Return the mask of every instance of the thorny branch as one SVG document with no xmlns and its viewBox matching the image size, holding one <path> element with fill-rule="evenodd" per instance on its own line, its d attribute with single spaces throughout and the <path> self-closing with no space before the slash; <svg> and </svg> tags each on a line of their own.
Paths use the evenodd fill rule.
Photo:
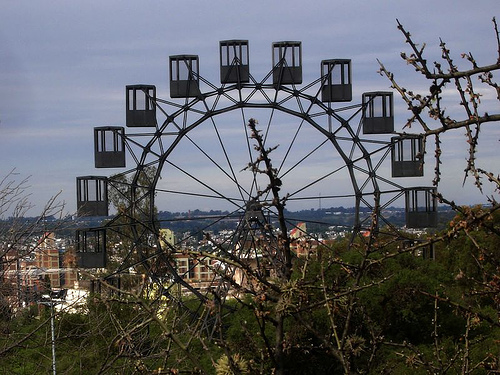
<svg viewBox="0 0 500 375">
<path fill-rule="evenodd" d="M 386 76 L 390 80 L 392 87 L 398 92 L 412 114 L 404 126 L 409 128 L 415 123 L 419 124 L 423 130 L 424 137 L 435 136 L 435 156 L 436 162 L 434 184 L 438 185 L 440 181 L 440 168 L 442 151 L 439 135 L 447 131 L 455 129 L 465 129 L 467 142 L 469 151 L 465 169 L 464 182 L 469 175 L 474 178 L 474 182 L 478 189 L 482 192 L 482 174 L 476 164 L 476 156 L 479 140 L 481 125 L 500 121 L 500 113 L 480 112 L 481 99 L 482 95 L 475 87 L 473 78 L 477 79 L 487 87 L 494 89 L 498 100 L 500 101 L 500 87 L 493 79 L 493 72 L 500 70 L 500 39 L 496 19 L 493 17 L 493 22 L 498 50 L 498 57 L 495 63 L 480 67 L 471 53 L 465 53 L 460 56 L 471 64 L 471 68 L 466 70 L 460 70 L 455 63 L 445 42 L 440 41 L 441 55 L 444 62 L 447 66 L 446 72 L 441 62 L 434 62 L 433 68 L 424 57 L 425 43 L 421 48 L 398 20 L 398 29 L 403 33 L 406 42 L 412 51 L 409 55 L 401 52 L 402 59 L 431 82 L 428 94 L 422 95 L 406 89 L 397 83 L 393 74 L 379 61 L 380 68 L 379 73 Z M 453 81 L 460 100 L 460 104 L 464 111 L 463 119 L 453 119 L 447 114 L 443 104 L 445 87 Z M 422 116 L 426 112 L 431 119 L 439 122 L 439 126 L 432 128 Z"/>
</svg>

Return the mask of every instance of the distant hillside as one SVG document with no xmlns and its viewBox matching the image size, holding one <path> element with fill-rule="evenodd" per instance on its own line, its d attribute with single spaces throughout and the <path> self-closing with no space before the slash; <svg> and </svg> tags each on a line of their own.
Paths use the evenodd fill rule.
<svg viewBox="0 0 500 375">
<path fill-rule="evenodd" d="M 195 210 L 187 212 L 177 212 L 159 211 L 158 218 L 162 227 L 167 227 L 178 232 L 197 230 L 205 228 L 214 232 L 226 229 L 234 229 L 239 221 L 239 217 L 232 215 L 227 211 L 221 211 L 215 210 L 207 211 Z M 354 220 L 355 208 L 335 207 L 330 208 L 305 210 L 297 211 L 287 211 L 287 218 L 292 222 L 308 222 L 308 230 L 321 232 L 332 226 L 345 227 L 349 228 L 353 226 Z M 401 208 L 390 207 L 384 211 L 384 218 L 391 224 L 397 226 L 404 226 L 405 222 L 405 210 Z M 447 208 L 440 208 L 439 213 L 439 226 L 442 227 L 452 219 L 455 214 L 453 211 Z M 372 212 L 367 208 L 361 210 L 360 216 L 368 215 Z"/>
<path fill-rule="evenodd" d="M 159 211 L 158 217 L 161 227 L 169 228 L 177 232 L 182 232 L 200 230 L 217 232 L 226 229 L 235 229 L 240 219 L 239 215 L 231 215 L 230 212 L 217 210 L 203 211 L 197 209 L 189 212 L 179 212 Z M 309 231 L 321 232 L 327 230 L 331 226 L 350 228 L 353 226 L 355 209 L 342 207 L 330 207 L 332 208 L 314 209 L 295 211 L 287 211 L 287 217 L 293 226 L 293 222 L 306 222 Z M 48 228 L 56 228 L 59 234 L 70 236 L 74 235 L 74 230 L 78 228 L 93 228 L 101 226 L 104 221 L 110 219 L 105 217 L 94 217 L 82 218 L 74 217 L 61 220 L 50 218 L 45 219 Z M 383 217 L 394 226 L 403 226 L 405 222 L 405 212 L 403 208 L 390 207 L 384 211 Z M 447 207 L 439 207 L 439 222 L 438 229 L 442 229 L 454 217 L 455 213 Z M 40 218 L 34 217 L 28 217 L 21 219 L 16 219 L 18 225 L 22 222 L 29 225 L 34 223 Z M 12 218 L 0 221 L 0 228 L 9 228 L 13 222 Z M 371 214 L 369 209 L 362 209 L 360 215 L 362 216 Z"/>
</svg>

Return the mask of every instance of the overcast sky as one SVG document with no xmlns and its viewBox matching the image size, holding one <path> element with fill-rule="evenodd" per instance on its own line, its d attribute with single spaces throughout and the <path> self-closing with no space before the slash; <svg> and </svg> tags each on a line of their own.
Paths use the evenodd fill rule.
<svg viewBox="0 0 500 375">
<path fill-rule="evenodd" d="M 213 82 L 218 82 L 218 41 L 230 39 L 248 39 L 250 43 L 250 62 L 253 75 L 261 79 L 271 66 L 271 42 L 286 40 L 302 40 L 304 83 L 318 78 L 320 60 L 334 58 L 350 58 L 353 62 L 353 88 L 356 96 L 363 91 L 389 90 L 389 82 L 378 74 L 377 57 L 407 85 L 418 90 L 427 86 L 401 59 L 398 53 L 408 50 L 397 27 L 396 18 L 410 31 L 416 40 L 427 43 L 428 60 L 439 59 L 439 37 L 446 41 L 458 61 L 462 52 L 472 52 L 480 65 L 492 64 L 496 58 L 496 48 L 491 18 L 499 15 L 499 0 L 475 1 L 449 0 L 319 1 L 245 1 L 233 0 L 189 1 L 33 1 L 2 0 L 0 15 L 0 169 L 1 177 L 14 168 L 22 177 L 31 176 L 32 200 L 40 210 L 49 197 L 62 191 L 61 196 L 70 212 L 76 209 L 75 176 L 105 174 L 94 169 L 92 128 L 104 125 L 125 125 L 124 88 L 126 84 L 145 83 L 156 84 L 160 98 L 168 95 L 168 55 L 195 54 L 200 55 L 200 73 Z M 449 138 L 445 152 L 449 164 L 444 171 L 443 194 L 462 203 L 478 203 L 486 201 L 468 186 L 461 188 L 465 165 L 466 147 L 462 131 Z M 491 127 L 482 139 L 479 163 L 498 172 L 498 144 L 500 132 Z M 398 112 L 396 120 L 399 125 L 407 118 L 404 112 Z M 485 94 L 485 104 L 492 97 Z M 492 102 L 498 112 L 498 101 Z M 405 109 L 399 101 L 396 107 Z"/>
</svg>

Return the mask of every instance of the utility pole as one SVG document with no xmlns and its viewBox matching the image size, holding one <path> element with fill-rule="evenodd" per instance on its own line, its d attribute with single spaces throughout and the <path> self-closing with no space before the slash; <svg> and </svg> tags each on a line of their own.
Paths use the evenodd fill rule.
<svg viewBox="0 0 500 375">
<path fill-rule="evenodd" d="M 22 307 L 22 302 L 21 283 L 21 272 L 19 256 L 17 253 L 16 258 L 16 276 L 17 292 L 18 308 L 21 309 Z"/>
<path fill-rule="evenodd" d="M 37 303 L 47 306 L 50 306 L 51 336 L 52 363 L 52 371 L 53 375 L 56 375 L 56 358 L 55 335 L 55 321 L 54 306 L 64 302 L 66 294 L 66 290 L 59 291 L 50 291 L 48 295 L 42 296 L 42 300 Z"/>
<path fill-rule="evenodd" d="M 51 313 L 51 336 L 52 356 L 52 363 L 53 375 L 56 375 L 56 363 L 55 342 L 55 333 L 54 312 L 54 303 L 50 303 Z"/>
<path fill-rule="evenodd" d="M 54 305 L 57 303 L 53 301 L 52 300 L 51 296 L 48 297 L 51 298 L 47 301 L 43 301 L 43 300 L 38 302 L 39 304 L 47 306 L 50 306 L 50 311 L 51 333 L 51 340 L 52 360 L 52 371 L 53 375 L 56 375 L 56 362 L 55 341 L 55 333 L 54 312 Z"/>
</svg>

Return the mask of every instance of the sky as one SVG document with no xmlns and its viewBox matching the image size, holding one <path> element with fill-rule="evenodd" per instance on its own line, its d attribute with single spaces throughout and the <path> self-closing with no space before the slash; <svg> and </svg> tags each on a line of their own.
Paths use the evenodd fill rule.
<svg viewBox="0 0 500 375">
<path fill-rule="evenodd" d="M 0 21 L 0 177 L 15 169 L 20 178 L 30 177 L 30 199 L 35 206 L 34 215 L 55 193 L 64 201 L 68 212 L 76 210 L 75 177 L 104 174 L 93 167 L 93 127 L 107 125 L 125 126 L 124 87 L 129 84 L 143 83 L 156 84 L 159 97 L 168 97 L 168 59 L 170 55 L 199 54 L 201 75 L 214 82 L 218 82 L 218 44 L 220 40 L 245 39 L 250 42 L 250 62 L 252 75 L 262 78 L 271 67 L 271 42 L 286 40 L 302 41 L 304 83 L 318 78 L 320 60 L 334 58 L 350 58 L 353 63 L 353 95 L 357 97 L 366 91 L 389 90 L 389 82 L 378 74 L 377 58 L 407 87 L 424 91 L 429 85 L 401 60 L 400 51 L 408 51 L 402 35 L 397 29 L 397 18 L 418 42 L 427 44 L 428 61 L 438 59 L 440 37 L 445 41 L 459 64 L 461 52 L 471 52 L 481 66 L 496 61 L 495 37 L 491 20 L 499 15 L 498 0 L 478 0 L 474 4 L 461 0 L 423 0 L 418 2 L 401 0 L 345 1 L 246 1 L 232 0 L 192 1 L 26 1 L 2 0 Z M 443 180 L 440 190 L 448 197 L 465 205 L 487 201 L 469 182 L 462 186 L 467 150 L 463 130 L 445 137 Z M 480 138 L 479 165 L 498 173 L 498 146 L 500 132 L 495 125 L 489 125 Z M 408 117 L 400 99 L 396 104 L 396 120 L 399 125 Z M 483 103 L 498 111 L 498 103 L 490 93 L 484 92 Z M 450 114 L 458 107 L 457 102 L 449 102 Z M 432 176 L 421 184 L 428 186 Z"/>
</svg>

